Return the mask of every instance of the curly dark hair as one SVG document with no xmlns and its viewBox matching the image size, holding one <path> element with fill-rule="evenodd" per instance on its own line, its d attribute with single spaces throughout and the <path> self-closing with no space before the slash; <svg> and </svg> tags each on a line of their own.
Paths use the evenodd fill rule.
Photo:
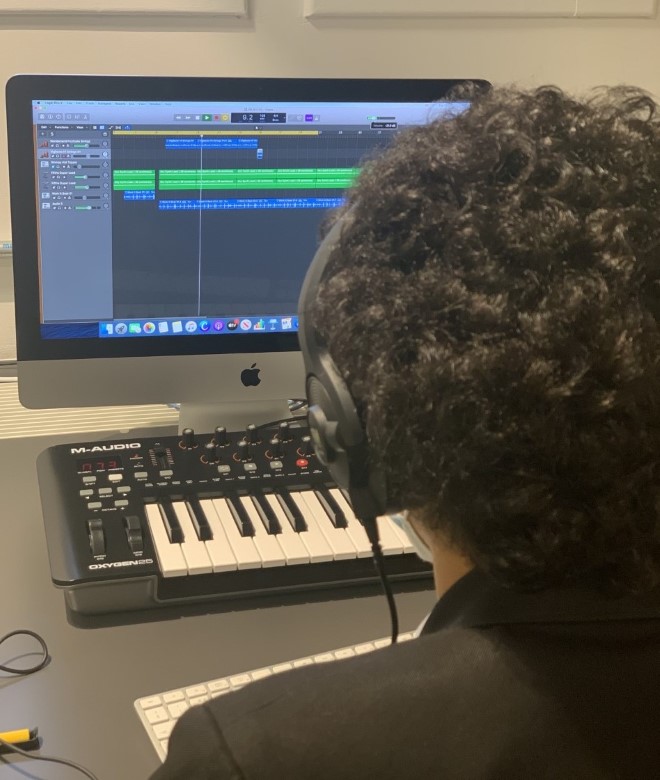
<svg viewBox="0 0 660 780">
<path fill-rule="evenodd" d="M 523 591 L 577 584 L 615 592 L 643 593 L 660 583 L 660 120 L 652 97 L 633 87 L 602 88 L 579 100 L 550 85 L 531 91 L 503 87 L 479 96 L 464 114 L 403 132 L 384 154 L 365 165 L 343 211 L 352 210 L 311 313 L 353 395 L 395 504 L 412 510 L 500 583 Z"/>
</svg>

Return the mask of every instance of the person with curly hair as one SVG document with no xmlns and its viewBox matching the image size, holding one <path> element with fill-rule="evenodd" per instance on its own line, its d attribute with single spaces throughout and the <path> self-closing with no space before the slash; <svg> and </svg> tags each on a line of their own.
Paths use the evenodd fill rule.
<svg viewBox="0 0 660 780">
<path fill-rule="evenodd" d="M 660 117 L 653 97 L 634 87 L 602 88 L 579 100 L 553 86 L 534 89 L 500 88 L 478 95 L 467 112 L 402 132 L 383 154 L 365 165 L 340 214 L 341 231 L 312 307 L 312 318 L 353 397 L 378 468 L 385 476 L 389 504 L 405 510 L 410 534 L 433 566 L 438 600 L 417 639 L 364 656 L 278 675 L 186 713 L 172 733 L 168 758 L 153 780 L 181 778 L 499 778 L 652 778 L 660 773 L 655 710 L 660 697 L 660 346 Z"/>
</svg>

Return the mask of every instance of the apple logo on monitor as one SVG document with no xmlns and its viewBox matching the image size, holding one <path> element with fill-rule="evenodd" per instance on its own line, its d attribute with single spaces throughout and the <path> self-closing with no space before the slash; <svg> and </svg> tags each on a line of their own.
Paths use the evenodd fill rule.
<svg viewBox="0 0 660 780">
<path fill-rule="evenodd" d="M 249 368 L 247 368 L 242 371 L 240 376 L 242 384 L 247 387 L 252 386 L 256 386 L 260 384 L 261 378 L 259 377 L 260 369 L 256 368 L 256 362 Z"/>
</svg>

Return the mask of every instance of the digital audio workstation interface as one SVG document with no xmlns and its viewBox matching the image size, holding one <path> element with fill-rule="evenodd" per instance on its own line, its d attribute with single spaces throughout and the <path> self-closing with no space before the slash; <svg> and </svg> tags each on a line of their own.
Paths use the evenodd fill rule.
<svg viewBox="0 0 660 780">
<path fill-rule="evenodd" d="M 320 223 L 328 210 L 339 207 L 365 160 L 377 154 L 402 127 L 424 124 L 443 112 L 458 113 L 466 107 L 460 103 L 290 103 L 272 104 L 33 100 L 41 292 L 41 333 L 43 338 L 104 338 L 111 339 L 297 331 L 296 308 L 301 282 L 318 242 Z"/>
</svg>

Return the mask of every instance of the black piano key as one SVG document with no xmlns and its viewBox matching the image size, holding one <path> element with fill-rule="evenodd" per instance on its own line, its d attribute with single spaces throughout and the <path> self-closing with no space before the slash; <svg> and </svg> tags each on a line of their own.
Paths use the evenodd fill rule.
<svg viewBox="0 0 660 780">
<path fill-rule="evenodd" d="M 262 493 L 254 493 L 251 497 L 256 510 L 266 530 L 270 534 L 280 534 L 282 530 L 281 526 L 272 508 Z"/>
<path fill-rule="evenodd" d="M 296 503 L 285 488 L 280 488 L 275 494 L 282 508 L 293 528 L 297 532 L 303 532 L 308 530 L 305 520 Z"/>
<path fill-rule="evenodd" d="M 234 520 L 241 535 L 247 537 L 251 537 L 255 535 L 255 531 L 251 520 L 238 496 L 224 496 Z"/>
<path fill-rule="evenodd" d="M 328 489 L 323 487 L 313 490 L 322 506 L 335 528 L 347 528 L 348 524 L 344 513 Z"/>
<path fill-rule="evenodd" d="M 200 541 L 209 541 L 213 539 L 213 533 L 197 496 L 192 496 L 186 499 L 186 504 L 194 527 L 197 535 Z"/>
<path fill-rule="evenodd" d="M 183 531 L 181 527 L 175 511 L 169 498 L 162 498 L 158 502 L 169 539 L 171 543 L 183 543 L 185 539 Z"/>
</svg>

